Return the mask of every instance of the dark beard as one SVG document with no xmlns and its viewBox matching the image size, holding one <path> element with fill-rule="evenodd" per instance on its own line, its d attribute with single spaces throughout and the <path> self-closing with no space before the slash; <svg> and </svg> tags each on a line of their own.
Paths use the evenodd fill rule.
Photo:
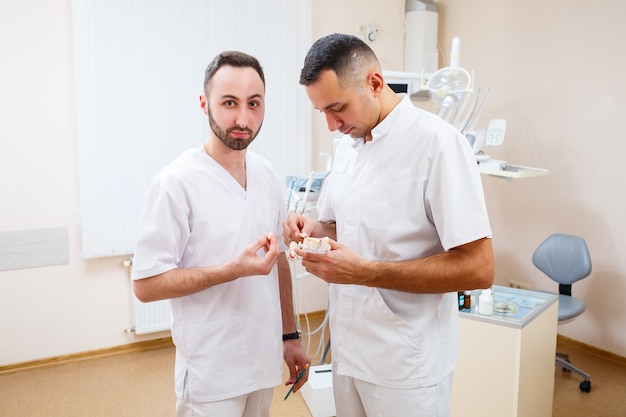
<svg viewBox="0 0 626 417">
<path fill-rule="evenodd" d="M 247 128 L 243 128 L 233 127 L 225 130 L 220 127 L 213 117 L 209 108 L 208 111 L 209 125 L 216 137 L 217 137 L 229 148 L 233 150 L 243 150 L 247 148 L 257 136 L 260 130 L 260 128 L 255 132 Z M 247 131 L 250 138 L 244 139 L 235 138 L 229 134 L 233 131 Z"/>
</svg>

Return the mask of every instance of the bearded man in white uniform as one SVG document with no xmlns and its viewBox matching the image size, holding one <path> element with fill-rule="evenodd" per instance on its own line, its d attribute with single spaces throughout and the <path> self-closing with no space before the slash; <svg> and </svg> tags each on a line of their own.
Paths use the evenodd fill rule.
<svg viewBox="0 0 626 417">
<path fill-rule="evenodd" d="M 406 95 L 396 95 L 383 79 L 379 62 L 371 48 L 358 38 L 350 35 L 334 34 L 318 40 L 308 52 L 300 78 L 314 107 L 325 115 L 329 130 L 345 134 L 338 145 L 332 170 L 326 180 L 318 204 L 318 222 L 292 213 L 283 227 L 285 243 L 305 237 L 331 237 L 331 252 L 325 256 L 296 250 L 306 270 L 330 283 L 330 320 L 334 394 L 337 417 L 405 417 L 409 416 L 446 417 L 450 416 L 450 395 L 458 342 L 458 312 L 457 291 L 491 287 L 494 280 L 494 264 L 490 229 L 479 172 L 468 141 L 454 128 L 436 116 L 415 107 Z"/>
<path fill-rule="evenodd" d="M 201 146 L 188 150 L 158 173 L 149 189 L 135 254 L 132 274 L 135 294 L 143 302 L 170 299 L 173 319 L 172 336 L 176 348 L 175 387 L 177 399 L 176 417 L 205 416 L 234 417 L 268 417 L 274 388 L 282 381 L 282 356 L 291 372 L 286 384 L 294 384 L 297 374 L 311 363 L 297 339 L 293 313 L 290 270 L 283 251 L 287 249 L 277 237 L 286 215 L 282 184 L 269 162 L 247 149 L 258 133 L 263 121 L 265 109 L 265 81 L 262 68 L 255 58 L 240 52 L 228 51 L 216 56 L 205 71 L 204 93 L 200 98 L 201 109 L 208 117 L 211 133 Z M 293 390 L 297 390 L 308 380 L 306 374 Z"/>
</svg>

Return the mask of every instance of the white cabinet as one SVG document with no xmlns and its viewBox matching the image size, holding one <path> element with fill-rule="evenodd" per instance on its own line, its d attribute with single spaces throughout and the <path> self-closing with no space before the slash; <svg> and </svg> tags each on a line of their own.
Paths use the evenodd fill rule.
<svg viewBox="0 0 626 417">
<path fill-rule="evenodd" d="M 494 286 L 494 305 L 501 301 L 510 301 L 519 307 L 519 312 L 509 315 L 479 316 L 476 307 L 468 312 L 460 312 L 459 335 L 459 356 L 454 375 L 451 406 L 453 417 L 477 416 L 486 417 L 548 417 L 552 416 L 556 345 L 556 335 L 558 320 L 558 296 L 546 293 Z"/>
</svg>

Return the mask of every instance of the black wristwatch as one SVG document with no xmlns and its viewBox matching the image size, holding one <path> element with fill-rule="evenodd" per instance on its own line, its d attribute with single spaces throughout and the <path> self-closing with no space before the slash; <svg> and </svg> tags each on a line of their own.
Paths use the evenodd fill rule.
<svg viewBox="0 0 626 417">
<path fill-rule="evenodd" d="M 296 330 L 296 332 L 292 333 L 284 334 L 282 335 L 282 339 L 283 341 L 292 340 L 301 340 L 301 332 L 300 330 Z"/>
</svg>

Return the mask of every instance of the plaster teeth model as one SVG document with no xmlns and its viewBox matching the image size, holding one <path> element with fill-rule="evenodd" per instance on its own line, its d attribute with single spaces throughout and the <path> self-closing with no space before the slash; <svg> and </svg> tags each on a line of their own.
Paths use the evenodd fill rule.
<svg viewBox="0 0 626 417">
<path fill-rule="evenodd" d="M 328 237 L 319 238 L 305 237 L 302 243 L 301 249 L 306 252 L 321 254 L 325 254 L 330 252 L 330 245 Z"/>
<path fill-rule="evenodd" d="M 319 238 L 305 237 L 302 243 L 298 243 L 294 241 L 290 242 L 288 255 L 290 259 L 296 259 L 297 255 L 294 249 L 297 247 L 306 252 L 320 254 L 326 254 L 330 252 L 330 245 L 328 237 Z"/>
</svg>

